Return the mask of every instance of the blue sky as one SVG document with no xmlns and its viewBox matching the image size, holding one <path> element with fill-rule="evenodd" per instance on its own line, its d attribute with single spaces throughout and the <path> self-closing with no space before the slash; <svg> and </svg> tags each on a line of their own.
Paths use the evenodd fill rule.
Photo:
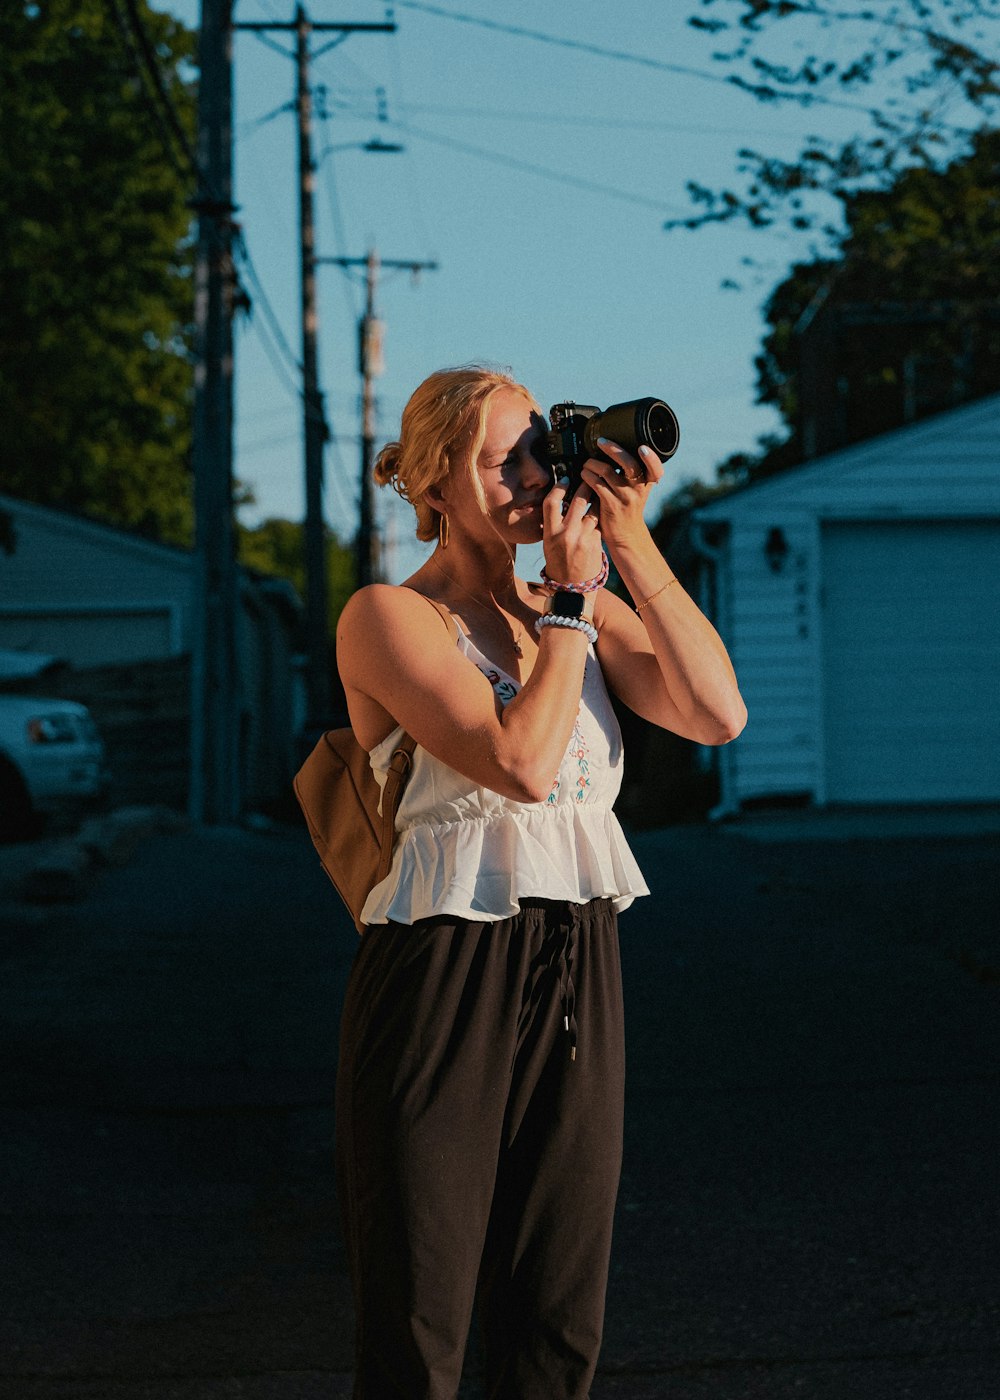
<svg viewBox="0 0 1000 1400">
<path fill-rule="evenodd" d="M 665 233 L 663 219 L 690 211 L 685 182 L 734 183 L 738 148 L 748 144 L 791 158 L 808 132 L 845 137 L 861 118 L 833 108 L 767 107 L 719 80 L 726 70 L 710 56 L 721 42 L 687 27 L 694 4 L 620 0 L 614 8 L 588 0 L 506 1 L 500 22 L 705 72 L 703 78 L 547 43 L 431 13 L 436 8 L 490 20 L 499 12 L 482 0 L 421 6 L 398 0 L 395 36 L 353 35 L 315 60 L 312 76 L 328 118 L 315 122 L 315 151 L 332 146 L 317 175 L 318 253 L 361 257 L 374 245 L 385 258 L 435 260 L 440 266 L 413 286 L 407 274 L 385 272 L 378 307 L 386 323 L 386 372 L 379 382 L 380 434 L 393 437 L 406 396 L 425 375 L 440 366 L 482 359 L 509 365 L 546 406 L 565 397 L 601 405 L 653 393 L 669 400 L 681 421 L 681 448 L 668 469 L 662 496 L 687 477 L 712 478 L 716 463 L 778 426 L 776 415 L 753 404 L 753 356 L 760 343 L 762 301 L 793 260 L 809 253 L 806 235 L 728 227 Z M 236 193 L 251 255 L 289 344 L 299 354 L 295 129 L 291 112 L 274 113 L 294 96 L 294 63 L 248 33 L 235 37 Z M 265 348 L 266 325 L 241 327 L 237 343 L 237 476 L 253 489 L 257 504 L 242 511 L 246 524 L 273 515 L 300 518 L 303 508 L 300 416 L 289 368 L 280 373 Z M 353 532 L 359 448 L 356 318 L 363 298 L 360 282 L 331 267 L 319 269 L 321 374 L 337 442 L 327 456 L 326 515 L 345 539 Z M 398 582 L 427 552 L 412 540 L 412 512 L 381 491 L 378 511 L 390 544 L 390 578 Z M 387 9 L 368 0 L 312 0 L 313 20 L 382 20 Z M 291 0 L 238 0 L 237 19 L 291 19 Z M 358 148 L 374 136 L 404 144 L 403 155 L 371 155 Z M 176 0 L 165 8 L 196 25 L 197 0 Z M 849 30 L 828 33 L 827 46 L 851 43 Z M 274 34 L 271 40 L 291 50 L 290 35 Z"/>
</svg>

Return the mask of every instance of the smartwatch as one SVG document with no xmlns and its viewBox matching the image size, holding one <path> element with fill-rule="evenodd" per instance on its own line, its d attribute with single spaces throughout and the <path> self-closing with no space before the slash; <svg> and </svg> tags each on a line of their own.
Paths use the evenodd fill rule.
<svg viewBox="0 0 1000 1400">
<path fill-rule="evenodd" d="M 588 606 L 592 601 L 589 596 L 578 592 L 560 590 L 550 595 L 546 608 L 547 614 L 572 619 L 584 619 L 588 621 L 592 620 L 593 608 Z"/>
</svg>

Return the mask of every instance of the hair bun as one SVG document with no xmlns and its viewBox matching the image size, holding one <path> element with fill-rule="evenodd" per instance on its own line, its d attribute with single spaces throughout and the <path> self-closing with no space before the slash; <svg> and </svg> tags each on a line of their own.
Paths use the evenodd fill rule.
<svg viewBox="0 0 1000 1400">
<path fill-rule="evenodd" d="M 403 452 L 402 444 L 398 442 L 390 442 L 385 445 L 378 454 L 373 466 L 373 476 L 376 483 L 381 486 L 388 485 L 396 486 Z"/>
</svg>

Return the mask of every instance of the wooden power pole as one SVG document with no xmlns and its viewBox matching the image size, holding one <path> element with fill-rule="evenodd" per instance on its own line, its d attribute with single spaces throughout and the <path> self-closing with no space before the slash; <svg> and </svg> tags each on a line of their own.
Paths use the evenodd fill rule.
<svg viewBox="0 0 1000 1400">
<path fill-rule="evenodd" d="M 313 201 L 315 167 L 311 137 L 311 94 L 309 76 L 309 43 L 313 31 L 336 31 L 344 35 L 357 31 L 395 33 L 395 22 L 349 23 L 311 22 L 301 4 L 297 6 L 294 21 L 238 22 L 236 29 L 294 31 L 296 38 L 296 106 L 298 133 L 303 430 L 305 491 L 304 556 L 306 579 L 307 729 L 313 731 L 328 727 L 330 702 L 326 551 L 326 534 L 323 513 L 324 449 L 329 436 L 318 370 L 318 315 L 315 272 L 316 267 Z"/>
<path fill-rule="evenodd" d="M 374 380 L 383 373 L 383 323 L 376 315 L 375 303 L 379 272 L 382 267 L 407 270 L 416 275 L 425 270 L 437 270 L 437 263 L 407 260 L 381 260 L 376 250 L 371 249 L 365 258 L 329 257 L 317 258 L 316 262 L 344 267 L 364 266 L 366 270 L 366 308 L 359 324 L 359 370 L 362 380 L 362 422 L 359 491 L 359 523 L 355 541 L 356 587 L 362 587 L 380 579 L 381 561 L 374 521 L 374 496 L 372 472 L 376 434 L 376 406 Z"/>
<path fill-rule="evenodd" d="M 296 104 L 298 132 L 301 328 L 302 337 L 303 423 L 305 498 L 304 548 L 307 585 L 306 612 L 307 695 L 309 711 L 306 726 L 311 730 L 327 727 L 330 700 L 328 626 L 328 582 L 326 562 L 326 535 L 323 515 L 324 451 L 328 433 L 318 371 L 318 314 L 316 294 L 314 217 L 313 202 L 315 170 L 311 137 L 311 93 L 309 83 L 309 43 L 311 28 L 301 4 L 296 9 Z"/>
<path fill-rule="evenodd" d="M 231 0 L 202 0 L 199 47 L 197 245 L 195 294 L 196 348 L 193 462 L 196 528 L 195 537 L 192 634 L 190 815 L 195 822 L 224 823 L 236 820 L 241 809 L 239 757 L 240 701 L 237 637 L 239 599 L 233 516 L 232 461 L 233 388 L 232 302 L 234 293 L 232 174 L 232 49 Z"/>
</svg>

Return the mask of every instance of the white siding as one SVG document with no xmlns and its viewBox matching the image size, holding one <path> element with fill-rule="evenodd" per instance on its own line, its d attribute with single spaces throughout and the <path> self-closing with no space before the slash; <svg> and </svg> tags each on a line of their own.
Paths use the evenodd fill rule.
<svg viewBox="0 0 1000 1400">
<path fill-rule="evenodd" d="M 133 605 L 129 604 L 52 607 L 32 607 L 2 604 L 0 608 L 0 646 L 13 650 L 47 653 L 80 668 L 155 658 L 163 658 L 179 654 L 178 612 L 168 604 Z"/>
<path fill-rule="evenodd" d="M 773 572 L 763 551 L 767 533 L 755 527 L 733 531 L 727 556 L 731 581 L 729 610 L 730 651 L 749 714 L 745 731 L 730 748 L 730 794 L 736 801 L 777 793 L 813 793 L 820 758 L 814 740 L 818 694 L 816 684 L 816 645 L 812 600 L 816 585 L 813 577 L 812 528 L 807 516 L 788 521 L 785 533 L 790 550 L 781 572 Z"/>
<path fill-rule="evenodd" d="M 1000 552 L 1000 395 L 797 467 L 702 508 L 694 514 L 699 523 L 729 522 L 728 544 L 720 563 L 719 595 L 726 598 L 727 641 L 750 716 L 744 733 L 722 752 L 725 804 L 776 794 L 807 793 L 818 801 L 961 800 L 1000 796 L 995 777 L 997 699 L 990 715 L 956 698 L 986 691 L 984 676 L 996 674 L 1000 658 L 987 634 L 999 610 L 992 601 Z M 896 541 L 897 567 L 912 580 L 912 591 L 894 602 L 910 631 L 883 627 L 888 613 L 867 616 L 867 656 L 851 680 L 851 628 L 862 626 L 862 603 L 845 582 L 855 565 L 820 549 L 821 530 L 832 540 L 837 529 L 842 540 L 869 538 L 875 557 L 888 538 Z M 947 677 L 931 678 L 949 649 L 941 629 L 958 616 L 977 616 L 979 632 L 954 645 Z M 868 747 L 850 727 L 850 684 L 867 686 L 868 732 L 881 737 Z M 892 759 L 884 726 L 901 713 L 897 679 L 910 676 L 908 716 L 899 726 L 898 755 Z M 784 567 L 775 575 L 767 564 L 763 547 L 772 528 L 780 528 L 790 547 Z M 911 662 L 931 645 L 935 653 L 917 682 Z M 900 652 L 887 667 L 884 648 L 892 643 Z M 892 767 L 896 776 L 879 778 L 875 770 Z M 870 553 L 859 543 L 857 564 Z"/>
<path fill-rule="evenodd" d="M 0 647 L 51 651 L 74 664 L 85 665 L 179 654 L 190 646 L 191 554 L 141 539 L 102 525 L 2 496 L 0 506 L 15 517 L 16 547 L 13 555 L 0 554 Z"/>
</svg>

